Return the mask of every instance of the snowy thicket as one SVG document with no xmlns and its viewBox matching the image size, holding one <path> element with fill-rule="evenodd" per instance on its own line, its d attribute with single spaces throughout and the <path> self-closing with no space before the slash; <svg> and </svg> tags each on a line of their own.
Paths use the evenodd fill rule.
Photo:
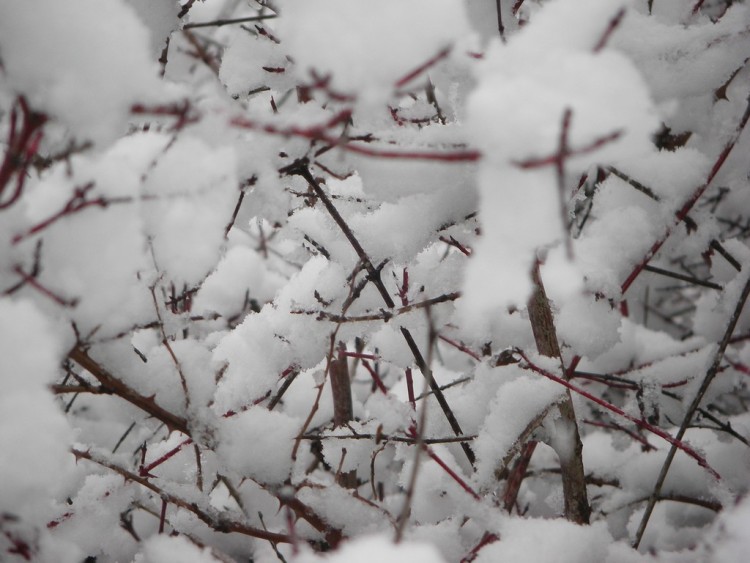
<svg viewBox="0 0 750 563">
<path fill-rule="evenodd" d="M 750 133 L 750 6 L 740 0 L 5 0 L 0 3 L 0 511 L 0 557 L 3 561 L 270 562 L 594 562 L 743 561 L 750 550 L 750 411 L 750 308 L 744 307 L 750 288 Z"/>
</svg>

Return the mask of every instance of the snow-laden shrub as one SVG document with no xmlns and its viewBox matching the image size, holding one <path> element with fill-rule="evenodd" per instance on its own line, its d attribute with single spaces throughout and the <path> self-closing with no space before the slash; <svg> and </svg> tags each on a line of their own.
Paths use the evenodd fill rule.
<svg viewBox="0 0 750 563">
<path fill-rule="evenodd" d="M 11 561 L 410 561 L 739 561 L 746 557 L 750 445 L 747 379 L 750 369 L 748 149 L 750 9 L 742 0 L 161 0 L 6 0 L 0 4 L 0 444 L 0 559 Z"/>
</svg>

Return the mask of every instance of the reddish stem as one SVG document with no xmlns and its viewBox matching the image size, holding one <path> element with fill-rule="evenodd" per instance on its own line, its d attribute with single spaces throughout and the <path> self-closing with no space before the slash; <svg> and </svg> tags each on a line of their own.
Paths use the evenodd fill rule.
<svg viewBox="0 0 750 563">
<path fill-rule="evenodd" d="M 584 390 L 536 365 L 528 358 L 524 352 L 519 350 L 518 352 L 526 363 L 526 366 L 521 366 L 560 384 L 569 389 L 601 406 L 606 409 L 623 417 L 640 427 L 660 437 L 672 445 L 678 448 L 697 461 L 698 464 L 709 472 L 716 480 L 721 480 L 721 476 L 710 466 L 706 460 L 691 447 L 684 442 L 677 440 L 666 432 L 646 422 L 627 413 L 621 409 L 602 399 L 591 394 Z"/>
<path fill-rule="evenodd" d="M 157 477 L 150 474 L 151 470 L 162 464 L 175 455 L 185 446 L 193 442 L 191 438 L 187 438 L 177 446 L 162 456 L 145 467 L 142 464 L 139 470 L 139 475 L 142 477 Z"/>
<path fill-rule="evenodd" d="M 643 259 L 631 272 L 621 286 L 621 293 L 624 294 L 670 236 L 675 226 L 684 221 L 688 214 L 707 189 L 723 165 L 734 148 L 750 117 L 750 96 L 744 113 L 738 124 L 732 137 L 717 158 L 705 182 L 699 186 L 681 208 L 675 213 L 675 221 L 666 229 L 661 238 L 655 241 Z"/>
<path fill-rule="evenodd" d="M 464 345 L 460 343 L 446 337 L 442 335 L 438 335 L 438 338 L 443 341 L 461 351 L 470 356 L 477 361 L 481 361 L 481 357 L 477 354 Z"/>
<path fill-rule="evenodd" d="M 481 501 L 481 497 L 455 472 L 433 451 L 428 446 L 424 445 L 423 447 L 425 451 L 451 478 L 458 483 L 460 487 L 473 497 L 476 501 Z"/>
<path fill-rule="evenodd" d="M 367 360 L 363 360 L 362 365 L 367 369 L 376 385 L 383 394 L 387 394 L 387 389 L 384 384 L 378 373 L 374 370 Z"/>
<path fill-rule="evenodd" d="M 499 540 L 499 536 L 493 533 L 485 532 L 481 539 L 473 549 L 464 557 L 460 561 L 460 563 L 470 563 L 475 560 L 477 556 L 479 551 L 484 547 Z"/>
<path fill-rule="evenodd" d="M 395 86 L 397 88 L 401 88 L 409 82 L 449 55 L 451 50 L 450 47 L 446 47 L 435 55 L 413 70 L 408 73 L 400 79 L 396 81 Z"/>
<path fill-rule="evenodd" d="M 595 46 L 593 50 L 594 53 L 598 53 L 605 47 L 611 36 L 619 26 L 625 14 L 625 9 L 622 7 L 610 21 L 607 27 Z"/>
</svg>

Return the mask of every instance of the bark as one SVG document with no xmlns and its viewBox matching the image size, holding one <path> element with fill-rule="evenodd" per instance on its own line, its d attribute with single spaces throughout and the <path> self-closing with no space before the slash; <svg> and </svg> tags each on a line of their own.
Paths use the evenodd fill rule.
<svg viewBox="0 0 750 563">
<path fill-rule="evenodd" d="M 582 445 L 576 419 L 570 391 L 567 389 L 565 401 L 558 406 L 561 418 L 558 424 L 557 433 L 560 438 L 556 444 L 551 444 L 556 450 L 560 459 L 563 488 L 565 518 L 579 524 L 589 524 L 590 510 L 587 494 L 582 456 Z M 561 365 L 565 373 L 555 329 L 552 311 L 540 275 L 539 263 L 537 260 L 532 273 L 534 291 L 528 303 L 529 316 L 538 351 L 543 355 L 560 359 Z"/>
<path fill-rule="evenodd" d="M 351 391 L 351 382 L 349 374 L 347 358 L 340 352 L 338 358 L 331 361 L 329 373 L 333 397 L 334 417 L 334 428 L 345 426 L 353 419 L 353 407 Z M 338 484 L 345 488 L 356 489 L 357 485 L 356 470 L 345 472 L 339 472 L 336 477 Z M 345 455 L 346 450 L 343 450 L 342 455 Z"/>
</svg>

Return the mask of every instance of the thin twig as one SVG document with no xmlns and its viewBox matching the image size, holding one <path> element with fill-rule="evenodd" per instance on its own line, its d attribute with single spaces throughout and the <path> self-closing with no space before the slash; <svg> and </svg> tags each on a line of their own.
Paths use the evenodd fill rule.
<svg viewBox="0 0 750 563">
<path fill-rule="evenodd" d="M 718 372 L 725 352 L 750 292 L 750 279 L 747 280 L 722 339 L 715 353 L 711 364 L 695 396 L 686 411 L 685 415 L 666 458 L 663 464 L 652 493 L 643 515 L 633 543 L 634 548 L 638 548 L 655 506 L 677 450 L 677 442 L 681 441 L 692 419 L 711 383 Z"/>
<path fill-rule="evenodd" d="M 209 27 L 219 27 L 228 25 L 273 19 L 278 17 L 274 14 L 269 14 L 265 15 L 261 15 L 248 17 L 228 19 L 222 19 L 205 22 L 189 23 L 183 26 L 183 29 L 191 29 Z"/>
<path fill-rule="evenodd" d="M 225 533 L 233 532 L 261 539 L 282 543 L 289 543 L 290 539 L 288 535 L 268 531 L 252 527 L 239 522 L 233 521 L 218 513 L 210 507 L 200 508 L 197 503 L 185 500 L 170 493 L 153 484 L 149 480 L 134 473 L 88 451 L 73 448 L 71 451 L 76 458 L 90 461 L 117 473 L 127 480 L 137 483 L 158 495 L 163 501 L 193 513 L 197 517 L 215 531 Z"/>
<path fill-rule="evenodd" d="M 366 269 L 386 305 L 390 309 L 395 309 L 395 303 L 386 288 L 378 271 L 350 228 L 320 185 L 309 170 L 307 159 L 301 159 L 285 169 L 288 174 L 302 176 L 313 190 L 352 246 Z M 425 377 L 450 425 L 455 434 L 459 436 L 464 434 L 453 412 L 433 376 L 431 370 L 425 361 L 410 331 L 404 327 L 400 327 L 400 331 L 413 355 L 417 366 Z M 470 463 L 474 464 L 475 456 L 468 444 L 462 442 L 461 446 Z"/>
</svg>

